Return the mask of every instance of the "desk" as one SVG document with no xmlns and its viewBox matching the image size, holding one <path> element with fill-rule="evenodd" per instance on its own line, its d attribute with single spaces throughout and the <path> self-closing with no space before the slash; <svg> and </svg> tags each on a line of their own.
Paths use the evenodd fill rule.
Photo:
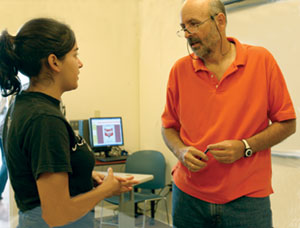
<svg viewBox="0 0 300 228">
<path fill-rule="evenodd" d="M 121 164 L 125 164 L 126 162 L 126 160 L 115 161 L 105 162 L 104 162 L 97 160 L 96 159 L 95 166 L 110 165 Z"/>
<path fill-rule="evenodd" d="M 99 172 L 106 171 L 110 167 L 112 167 L 114 172 L 124 172 L 125 170 L 125 166 L 126 160 L 118 161 L 107 162 L 103 162 L 96 160 L 94 170 Z"/>
<path fill-rule="evenodd" d="M 125 201 L 124 197 L 124 193 L 120 195 L 119 214 L 119 219 L 118 217 L 119 223 L 119 228 L 131 228 L 135 227 L 134 205 L 134 193 L 133 191 L 134 190 L 130 191 L 130 196 L 128 201 Z M 135 180 L 139 181 L 139 184 L 152 180 L 154 176 L 150 174 L 141 174 L 121 173 L 114 173 L 115 176 L 126 177 L 130 176 L 134 176 Z M 99 172 L 102 174 L 107 175 L 107 172 Z"/>
</svg>

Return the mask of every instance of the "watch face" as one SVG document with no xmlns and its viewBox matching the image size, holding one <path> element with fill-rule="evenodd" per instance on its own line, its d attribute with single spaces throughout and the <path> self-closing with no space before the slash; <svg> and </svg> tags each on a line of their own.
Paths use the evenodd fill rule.
<svg viewBox="0 0 300 228">
<path fill-rule="evenodd" d="M 245 152 L 245 157 L 249 157 L 252 156 L 252 152 L 253 153 L 251 149 L 246 149 Z"/>
</svg>

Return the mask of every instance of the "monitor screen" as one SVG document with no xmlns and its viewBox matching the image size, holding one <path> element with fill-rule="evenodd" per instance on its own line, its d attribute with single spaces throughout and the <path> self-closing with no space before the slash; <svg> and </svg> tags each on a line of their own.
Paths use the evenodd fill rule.
<svg viewBox="0 0 300 228">
<path fill-rule="evenodd" d="M 90 143 L 94 151 L 104 151 L 113 146 L 119 146 L 124 145 L 123 140 L 123 135 L 122 118 L 120 117 L 106 117 L 108 118 L 100 117 L 95 118 L 89 118 Z"/>
</svg>

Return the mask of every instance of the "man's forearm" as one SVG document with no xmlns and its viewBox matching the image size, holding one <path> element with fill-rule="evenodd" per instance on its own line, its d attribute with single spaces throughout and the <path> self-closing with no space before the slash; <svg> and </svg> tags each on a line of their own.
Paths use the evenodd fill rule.
<svg viewBox="0 0 300 228">
<path fill-rule="evenodd" d="M 264 130 L 261 132 L 247 139 L 248 144 L 249 144 L 254 152 L 264 150 L 273 146 L 279 143 L 294 133 L 295 133 L 296 129 L 296 121 L 297 120 L 294 119 L 285 121 L 279 122 L 277 122 L 273 123 Z"/>
<path fill-rule="evenodd" d="M 182 141 L 180 138 L 179 132 L 177 131 L 173 128 L 166 128 L 162 127 L 162 133 L 164 141 L 168 148 L 173 152 L 176 157 L 180 159 L 182 155 L 181 155 L 179 151 L 180 148 L 186 147 L 186 146 Z"/>
</svg>

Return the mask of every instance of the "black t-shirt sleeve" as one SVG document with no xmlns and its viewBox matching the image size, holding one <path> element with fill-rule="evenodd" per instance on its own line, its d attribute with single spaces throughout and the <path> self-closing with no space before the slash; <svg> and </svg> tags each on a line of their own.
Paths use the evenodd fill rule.
<svg viewBox="0 0 300 228">
<path fill-rule="evenodd" d="M 31 166 L 33 175 L 36 181 L 41 173 L 50 172 L 72 172 L 70 157 L 70 141 L 68 132 L 64 121 L 57 117 L 51 116 L 40 116 L 32 122 L 29 128 L 25 137 L 25 147 L 28 153 L 28 161 Z"/>
</svg>

